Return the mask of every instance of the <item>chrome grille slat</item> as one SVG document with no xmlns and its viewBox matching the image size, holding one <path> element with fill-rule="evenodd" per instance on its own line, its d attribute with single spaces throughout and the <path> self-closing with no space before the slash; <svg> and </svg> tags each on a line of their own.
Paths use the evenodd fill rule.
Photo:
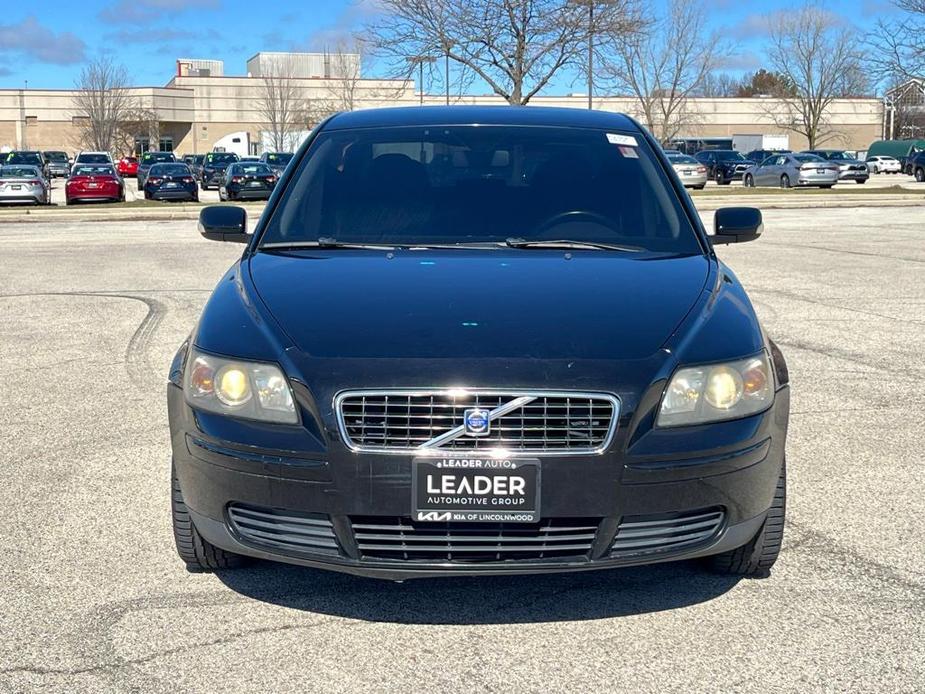
<svg viewBox="0 0 925 694">
<path fill-rule="evenodd" d="M 351 524 L 357 546 L 364 560 L 396 560 L 462 563 L 514 560 L 522 561 L 566 557 L 589 560 L 591 548 L 597 533 L 599 520 L 595 518 L 545 519 L 538 524 L 498 523 L 417 523 L 406 517 L 353 517 Z"/>
<path fill-rule="evenodd" d="M 515 453 L 529 453 L 537 455 L 562 455 L 603 452 L 612 440 L 619 415 L 619 401 L 611 394 L 564 391 L 420 390 L 395 389 L 374 391 L 346 391 L 335 397 L 335 408 L 342 437 L 349 447 L 357 451 L 389 453 L 404 453 L 430 450 L 454 453 L 502 448 Z M 477 437 L 467 436 L 463 426 L 463 411 L 469 408 L 482 408 L 492 413 L 489 434 Z"/>
</svg>

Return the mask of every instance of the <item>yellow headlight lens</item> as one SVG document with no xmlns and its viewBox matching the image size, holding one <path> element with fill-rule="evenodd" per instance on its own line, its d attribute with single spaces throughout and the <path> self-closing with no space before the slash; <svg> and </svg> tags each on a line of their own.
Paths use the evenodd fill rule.
<svg viewBox="0 0 925 694">
<path fill-rule="evenodd" d="M 223 367 L 217 374 L 215 393 L 216 397 L 224 404 L 232 407 L 242 405 L 251 399 L 251 391 L 248 376 L 244 370 L 234 365 Z"/>
<path fill-rule="evenodd" d="M 741 375 L 735 370 L 727 366 L 720 366 L 712 369 L 709 374 L 705 396 L 706 401 L 712 406 L 718 409 L 725 410 L 732 408 L 741 400 L 743 392 L 743 381 Z"/>
</svg>

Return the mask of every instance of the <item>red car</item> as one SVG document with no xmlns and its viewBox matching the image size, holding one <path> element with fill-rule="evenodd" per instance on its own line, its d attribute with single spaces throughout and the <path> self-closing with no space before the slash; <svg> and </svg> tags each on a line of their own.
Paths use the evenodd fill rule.
<svg viewBox="0 0 925 694">
<path fill-rule="evenodd" d="M 125 177 L 127 176 L 132 177 L 137 176 L 138 166 L 138 158 L 131 156 L 121 158 L 117 165 L 117 171 L 120 176 Z"/>
<path fill-rule="evenodd" d="M 123 181 L 110 164 L 79 164 L 74 166 L 72 172 L 65 185 L 66 204 L 70 205 L 78 201 L 102 201 L 125 202 L 125 193 Z"/>
</svg>

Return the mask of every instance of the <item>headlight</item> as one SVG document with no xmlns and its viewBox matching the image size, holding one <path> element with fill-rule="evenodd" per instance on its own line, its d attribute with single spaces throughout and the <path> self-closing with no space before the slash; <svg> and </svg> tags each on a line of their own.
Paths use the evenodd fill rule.
<svg viewBox="0 0 925 694">
<path fill-rule="evenodd" d="M 760 412 L 768 408 L 773 400 L 773 382 L 767 355 L 763 353 L 754 357 L 727 363 L 681 368 L 676 371 L 663 396 L 657 420 L 657 426 L 667 427 L 698 424 L 739 418 Z"/>
<path fill-rule="evenodd" d="M 202 410 L 244 418 L 278 423 L 295 424 L 298 420 L 291 390 L 285 376 L 276 365 L 228 359 L 202 353 L 191 347 L 184 378 L 184 391 L 187 402 L 192 406 Z"/>
</svg>

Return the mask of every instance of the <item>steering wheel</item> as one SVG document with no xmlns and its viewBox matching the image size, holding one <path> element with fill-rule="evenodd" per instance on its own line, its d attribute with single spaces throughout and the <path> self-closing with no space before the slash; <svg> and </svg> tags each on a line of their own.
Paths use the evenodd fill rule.
<svg viewBox="0 0 925 694">
<path fill-rule="evenodd" d="M 617 233 L 618 229 L 614 226 L 612 221 L 603 215 L 595 212 L 580 210 L 573 210 L 557 214 L 546 220 L 537 227 L 531 237 L 538 238 L 551 229 L 567 223 L 588 222 L 597 224 Z"/>
</svg>

